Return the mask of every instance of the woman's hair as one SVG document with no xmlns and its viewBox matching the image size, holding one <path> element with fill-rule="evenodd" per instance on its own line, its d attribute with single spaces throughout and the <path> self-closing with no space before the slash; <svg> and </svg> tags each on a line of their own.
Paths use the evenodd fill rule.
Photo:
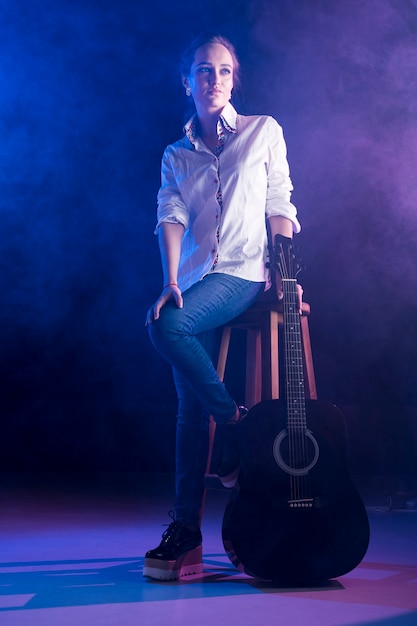
<svg viewBox="0 0 417 626">
<path fill-rule="evenodd" d="M 206 31 L 196 37 L 185 50 L 181 58 L 180 68 L 181 76 L 189 77 L 191 71 L 191 67 L 194 60 L 197 49 L 204 45 L 215 43 L 223 45 L 228 50 L 232 57 L 233 61 L 233 81 L 234 89 L 239 89 L 240 85 L 240 66 L 234 45 L 226 38 L 216 32 Z"/>
</svg>

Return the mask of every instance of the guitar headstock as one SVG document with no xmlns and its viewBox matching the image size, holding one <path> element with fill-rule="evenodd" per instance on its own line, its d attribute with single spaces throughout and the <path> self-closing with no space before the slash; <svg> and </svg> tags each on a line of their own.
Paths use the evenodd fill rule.
<svg viewBox="0 0 417 626">
<path fill-rule="evenodd" d="M 275 235 L 274 242 L 274 250 L 273 248 L 274 256 L 273 263 L 275 270 L 279 272 L 282 280 L 296 280 L 298 275 L 302 270 L 303 268 L 298 257 L 297 258 L 295 247 L 292 239 L 281 235 Z"/>
</svg>

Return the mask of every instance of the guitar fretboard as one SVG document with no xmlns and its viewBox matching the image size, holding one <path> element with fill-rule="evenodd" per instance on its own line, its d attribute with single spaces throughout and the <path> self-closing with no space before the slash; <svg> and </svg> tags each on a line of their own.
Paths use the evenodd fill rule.
<svg viewBox="0 0 417 626">
<path fill-rule="evenodd" d="M 288 430 L 298 431 L 306 429 L 306 416 L 304 383 L 303 362 L 301 331 L 297 283 L 296 279 L 282 279 L 284 295 L 283 303 L 284 307 L 284 338 L 285 360 L 285 375 Z"/>
</svg>

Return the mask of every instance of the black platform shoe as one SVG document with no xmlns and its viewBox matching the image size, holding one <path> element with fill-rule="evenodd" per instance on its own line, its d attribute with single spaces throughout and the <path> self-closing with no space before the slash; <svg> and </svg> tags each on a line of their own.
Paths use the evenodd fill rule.
<svg viewBox="0 0 417 626">
<path fill-rule="evenodd" d="M 143 575 L 152 578 L 160 580 L 175 580 L 188 575 L 199 574 L 203 572 L 202 557 L 202 537 L 200 529 L 192 530 L 180 522 L 174 520 L 162 535 L 162 541 L 158 547 L 147 552 L 145 556 L 143 571 Z"/>
<path fill-rule="evenodd" d="M 232 488 L 236 485 L 239 473 L 240 459 L 237 438 L 236 426 L 245 418 L 248 412 L 247 408 L 243 406 L 239 406 L 239 416 L 235 419 L 225 424 L 220 426 L 222 433 L 222 452 L 220 464 L 217 474 L 224 487 Z"/>
</svg>

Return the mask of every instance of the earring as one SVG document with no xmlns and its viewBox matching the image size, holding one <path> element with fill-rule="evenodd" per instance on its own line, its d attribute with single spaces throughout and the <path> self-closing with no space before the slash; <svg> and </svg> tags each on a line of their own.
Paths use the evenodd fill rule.
<svg viewBox="0 0 417 626">
<path fill-rule="evenodd" d="M 186 95 L 189 96 L 191 95 L 191 89 L 190 87 L 186 87 Z"/>
</svg>

